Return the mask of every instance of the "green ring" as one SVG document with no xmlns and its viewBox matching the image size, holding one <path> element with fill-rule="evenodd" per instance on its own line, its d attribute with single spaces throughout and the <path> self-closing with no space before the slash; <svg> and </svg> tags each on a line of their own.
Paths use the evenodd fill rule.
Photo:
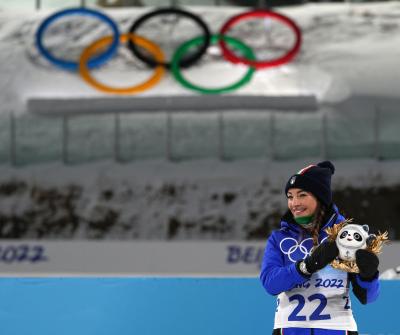
<svg viewBox="0 0 400 335">
<path fill-rule="evenodd" d="M 204 44 L 205 37 L 201 36 L 183 43 L 176 51 L 173 56 L 171 62 L 171 70 L 175 78 L 180 84 L 186 88 L 197 91 L 204 94 L 216 94 L 225 93 L 236 90 L 246 84 L 251 80 L 253 75 L 256 70 L 254 67 L 249 67 L 249 69 L 241 79 L 235 83 L 225 87 L 219 88 L 207 88 L 195 85 L 191 83 L 183 77 L 179 64 L 182 57 L 192 48 L 198 45 Z M 242 52 L 244 57 L 252 60 L 256 60 L 255 56 L 252 49 L 239 40 L 229 36 L 213 35 L 211 37 L 211 44 L 216 44 L 221 38 L 233 47 Z"/>
</svg>

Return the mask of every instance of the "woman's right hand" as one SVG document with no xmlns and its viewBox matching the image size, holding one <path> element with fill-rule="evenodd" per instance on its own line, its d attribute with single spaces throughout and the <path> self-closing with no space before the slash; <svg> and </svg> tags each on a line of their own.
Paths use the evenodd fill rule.
<svg viewBox="0 0 400 335">
<path fill-rule="evenodd" d="M 335 241 L 327 241 L 322 243 L 315 249 L 313 251 L 310 256 L 306 257 L 304 260 L 305 268 L 308 273 L 302 272 L 307 275 L 310 275 L 319 270 L 323 268 L 334 260 L 338 256 L 339 252 Z"/>
</svg>

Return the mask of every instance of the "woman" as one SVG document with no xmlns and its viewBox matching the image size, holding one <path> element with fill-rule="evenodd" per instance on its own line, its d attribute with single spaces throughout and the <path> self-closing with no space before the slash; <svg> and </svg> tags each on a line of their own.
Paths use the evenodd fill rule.
<svg viewBox="0 0 400 335">
<path fill-rule="evenodd" d="M 344 218 L 332 202 L 331 179 L 335 169 L 331 162 L 327 161 L 308 166 L 289 178 L 285 188 L 288 204 L 288 210 L 281 220 L 281 229 L 273 232 L 268 239 L 263 260 L 260 277 L 262 283 L 267 292 L 278 297 L 273 334 L 295 335 L 324 335 L 357 334 L 357 326 L 352 313 L 349 295 L 350 282 L 356 297 L 364 304 L 375 301 L 379 294 L 378 266 L 379 262 L 377 255 L 365 250 L 357 250 L 356 255 L 356 263 L 360 270 L 359 274 L 349 273 L 332 268 L 329 264 L 338 256 L 338 249 L 335 242 L 328 241 L 325 229 L 341 222 Z"/>
</svg>

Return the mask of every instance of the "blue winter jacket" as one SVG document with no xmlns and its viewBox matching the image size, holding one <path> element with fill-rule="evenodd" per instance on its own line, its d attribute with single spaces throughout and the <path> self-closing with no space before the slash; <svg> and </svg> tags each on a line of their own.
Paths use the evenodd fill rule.
<svg viewBox="0 0 400 335">
<path fill-rule="evenodd" d="M 309 279 L 297 271 L 296 262 L 306 257 L 308 252 L 312 248 L 312 243 L 310 240 L 311 245 L 304 245 L 304 248 L 294 248 L 290 251 L 282 252 L 282 248 L 286 242 L 281 240 L 289 237 L 295 239 L 299 244 L 304 240 L 311 237 L 307 231 L 302 228 L 293 220 L 293 217 L 289 211 L 281 220 L 281 229 L 273 232 L 268 239 L 261 268 L 260 279 L 265 290 L 272 295 L 277 295 L 285 291 L 289 291 L 297 285 L 304 283 Z M 352 285 L 353 292 L 359 301 L 363 304 L 371 303 L 376 300 L 379 294 L 380 287 L 377 273 L 374 279 L 370 281 L 363 281 L 358 274 L 348 273 L 349 279 Z M 337 208 L 334 204 L 328 213 L 326 217 L 325 225 L 320 229 L 319 236 L 319 241 L 324 240 L 327 236 L 325 229 L 343 221 L 344 217 L 339 213 Z M 319 332 L 314 329 L 300 329 L 296 328 L 296 334 L 301 335 L 318 334 L 325 335 L 343 334 L 343 331 L 339 332 L 330 330 L 319 330 Z M 290 334 L 286 330 L 285 334 Z"/>
</svg>

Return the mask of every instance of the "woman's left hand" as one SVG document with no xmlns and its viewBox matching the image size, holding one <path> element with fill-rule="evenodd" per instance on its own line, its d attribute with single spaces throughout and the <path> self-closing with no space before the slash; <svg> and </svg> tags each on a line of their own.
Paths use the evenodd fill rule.
<svg viewBox="0 0 400 335">
<path fill-rule="evenodd" d="M 364 249 L 360 249 L 356 251 L 356 263 L 360 271 L 360 276 L 362 280 L 370 281 L 374 278 L 378 270 L 379 260 L 379 259 L 376 254 Z"/>
</svg>

